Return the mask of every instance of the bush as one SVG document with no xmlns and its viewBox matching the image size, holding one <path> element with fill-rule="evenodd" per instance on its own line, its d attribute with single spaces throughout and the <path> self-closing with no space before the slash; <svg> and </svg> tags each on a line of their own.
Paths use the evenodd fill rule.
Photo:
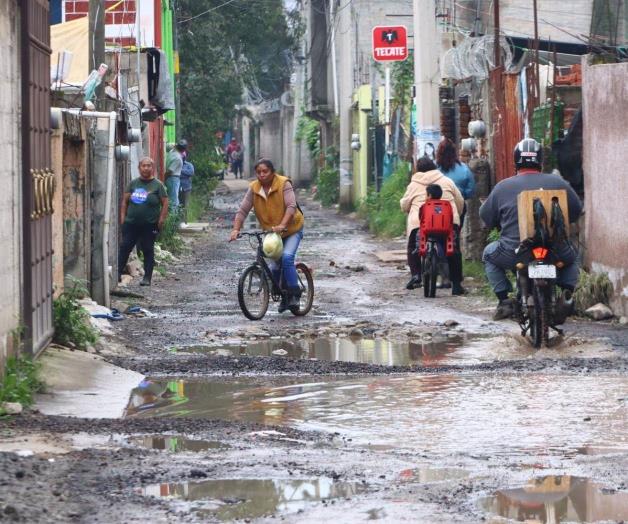
<svg viewBox="0 0 628 524">
<path fill-rule="evenodd" d="M 317 185 L 316 198 L 320 200 L 321 204 L 325 207 L 329 207 L 339 202 L 339 170 L 329 167 L 325 167 L 319 172 L 317 180 Z"/>
<path fill-rule="evenodd" d="M 603 273 L 594 274 L 581 270 L 578 283 L 574 295 L 574 302 L 577 313 L 582 314 L 589 308 L 599 303 L 603 303 L 608 305 L 613 294 L 613 286 L 607 274 Z"/>
<path fill-rule="evenodd" d="M 164 249 L 175 255 L 179 254 L 183 251 L 184 245 L 183 240 L 179 234 L 179 226 L 182 220 L 182 210 L 178 210 L 175 212 L 169 212 L 163 227 L 158 236 L 157 240 L 162 249 Z"/>
<path fill-rule="evenodd" d="M 97 331 L 91 325 L 89 315 L 78 302 L 79 299 L 84 297 L 88 294 L 86 289 L 80 281 L 74 281 L 71 287 L 62 293 L 53 303 L 53 319 L 55 331 L 53 340 L 62 345 L 73 345 L 83 350 L 97 341 L 98 337 Z"/>
<path fill-rule="evenodd" d="M 392 237 L 404 234 L 406 226 L 406 215 L 400 208 L 399 200 L 403 197 L 409 181 L 410 170 L 406 163 L 400 163 L 392 175 L 384 181 L 380 193 L 370 187 L 366 198 L 361 207 L 361 212 L 365 214 L 370 230 L 378 235 Z"/>
<path fill-rule="evenodd" d="M 38 376 L 40 365 L 27 358 L 23 358 L 10 357 L 6 363 L 5 372 L 0 383 L 0 405 L 4 402 L 18 402 L 26 407 L 32 405 L 34 393 L 40 391 L 43 387 L 43 383 L 39 380 Z M 0 416 L 4 415 L 1 407 L 0 409 Z"/>
</svg>

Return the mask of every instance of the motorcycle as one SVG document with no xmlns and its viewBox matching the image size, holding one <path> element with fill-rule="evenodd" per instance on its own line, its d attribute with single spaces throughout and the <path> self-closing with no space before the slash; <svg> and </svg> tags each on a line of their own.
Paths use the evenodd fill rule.
<svg viewBox="0 0 628 524">
<path fill-rule="evenodd" d="M 558 326 L 564 323 L 566 319 L 565 309 L 560 303 L 556 287 L 557 272 L 565 265 L 556 254 L 552 247 L 567 239 L 563 213 L 557 199 L 552 200 L 551 221 L 552 236 L 547 227 L 547 213 L 540 199 L 534 199 L 533 208 L 534 226 L 535 232 L 533 237 L 523 241 L 517 249 L 516 275 L 517 279 L 517 298 L 514 309 L 516 318 L 521 328 L 522 337 L 529 334 L 533 347 L 537 348 L 548 344 L 550 329 L 562 336 L 564 332 Z"/>
</svg>

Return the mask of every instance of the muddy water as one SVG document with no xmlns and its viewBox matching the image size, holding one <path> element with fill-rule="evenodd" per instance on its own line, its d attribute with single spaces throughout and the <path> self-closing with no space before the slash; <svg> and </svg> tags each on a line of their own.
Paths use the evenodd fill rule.
<svg viewBox="0 0 628 524">
<path fill-rule="evenodd" d="M 178 436 L 144 436 L 135 438 L 129 440 L 130 443 L 144 448 L 176 452 L 188 451 L 195 452 L 224 449 L 230 446 L 214 441 L 196 440 Z"/>
<path fill-rule="evenodd" d="M 487 512 L 517 521 L 536 522 L 551 524 L 562 522 L 618 522 L 628 518 L 628 492 L 610 492 L 586 478 L 567 476 L 546 476 L 533 479 L 523 487 L 499 490 L 491 497 L 482 502 L 482 506 Z"/>
<path fill-rule="evenodd" d="M 186 381 L 156 382 L 152 389 L 168 392 L 165 399 L 149 398 L 152 406 L 144 410 L 136 397 L 133 402 L 136 416 L 188 416 L 255 422 L 340 433 L 357 444 L 417 450 L 438 454 L 473 456 L 575 454 L 582 447 L 627 447 L 628 439 L 625 424 L 628 408 L 624 400 L 628 395 L 628 382 L 621 376 L 593 376 L 546 374 L 505 374 L 486 376 L 476 374 L 389 376 L 304 382 L 295 377 L 280 379 L 238 378 L 231 381 Z"/>
<path fill-rule="evenodd" d="M 254 518 L 277 513 L 295 513 L 303 509 L 311 502 L 350 497 L 362 491 L 359 484 L 336 482 L 329 478 L 319 478 L 314 480 L 240 479 L 224 479 L 174 484 L 163 483 L 149 486 L 140 490 L 142 494 L 158 497 L 165 497 L 197 502 L 194 506 L 198 513 L 209 515 L 224 521 L 247 518 Z"/>
</svg>

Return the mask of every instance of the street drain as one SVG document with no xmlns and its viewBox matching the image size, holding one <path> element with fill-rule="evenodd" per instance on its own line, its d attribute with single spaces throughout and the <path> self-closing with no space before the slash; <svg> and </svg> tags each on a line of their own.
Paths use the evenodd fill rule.
<svg viewBox="0 0 628 524">
<path fill-rule="evenodd" d="M 483 501 L 482 506 L 488 512 L 517 521 L 548 523 L 571 522 L 623 521 L 628 518 L 628 492 L 618 492 L 606 489 L 586 478 L 570 476 L 544 476 L 532 480 L 526 485 L 519 488 L 499 490 L 491 497 Z"/>
<path fill-rule="evenodd" d="M 231 447 L 225 444 L 215 441 L 195 440 L 177 436 L 143 436 L 129 439 L 129 442 L 134 445 L 150 449 L 159 450 L 166 450 L 172 452 L 182 452 L 187 451 L 198 452 L 211 450 L 225 449 Z"/>
<path fill-rule="evenodd" d="M 305 508 L 308 503 L 341 498 L 348 498 L 363 491 L 363 485 L 355 483 L 337 482 L 329 478 L 324 477 L 311 480 L 243 479 L 222 479 L 197 482 L 167 483 L 151 485 L 141 489 L 141 493 L 148 496 L 177 499 L 194 502 L 192 509 L 200 513 L 225 521 L 248 518 L 256 518 L 277 513 L 294 513 Z"/>
</svg>

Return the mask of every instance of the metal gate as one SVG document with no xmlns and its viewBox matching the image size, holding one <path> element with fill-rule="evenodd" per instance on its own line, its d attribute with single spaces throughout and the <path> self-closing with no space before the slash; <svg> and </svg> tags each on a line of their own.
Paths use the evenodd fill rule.
<svg viewBox="0 0 628 524">
<path fill-rule="evenodd" d="M 21 44 L 22 104 L 22 166 L 23 248 L 23 321 L 27 329 L 25 350 L 35 355 L 45 348 L 53 335 L 52 310 L 53 291 L 52 270 L 52 206 L 54 187 L 54 178 L 49 166 L 51 162 L 50 137 L 50 37 L 48 0 L 24 0 L 20 3 L 22 38 Z"/>
</svg>

